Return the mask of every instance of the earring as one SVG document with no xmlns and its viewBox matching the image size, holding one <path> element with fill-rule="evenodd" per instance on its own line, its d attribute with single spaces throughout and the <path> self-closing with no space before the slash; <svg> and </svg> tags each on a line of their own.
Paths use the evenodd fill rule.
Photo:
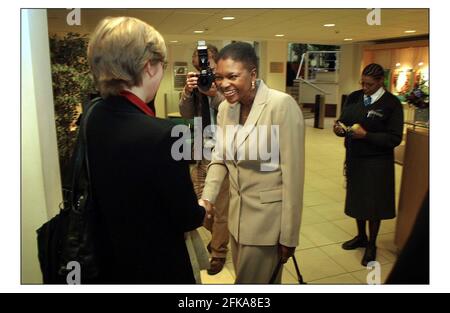
<svg viewBox="0 0 450 313">
<path fill-rule="evenodd" d="M 254 88 L 255 90 L 255 81 L 252 81 L 251 86 L 252 91 Z"/>
</svg>

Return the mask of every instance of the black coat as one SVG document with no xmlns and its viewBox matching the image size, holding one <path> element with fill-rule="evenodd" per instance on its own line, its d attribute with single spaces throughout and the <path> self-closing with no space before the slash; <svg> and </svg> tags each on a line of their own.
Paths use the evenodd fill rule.
<svg viewBox="0 0 450 313">
<path fill-rule="evenodd" d="M 394 147 L 401 143 L 403 130 L 403 108 L 398 98 L 386 91 L 378 100 L 366 107 L 363 102 L 363 91 L 359 90 L 349 94 L 339 120 L 347 126 L 351 126 L 356 123 L 360 124 L 368 133 L 365 139 L 354 139 L 348 135 L 345 140 L 346 154 L 346 169 L 347 185 L 345 213 L 354 218 L 364 220 L 375 220 L 390 219 L 395 217 L 395 183 L 394 160 Z"/>
<path fill-rule="evenodd" d="M 102 283 L 195 283 L 193 274 L 184 240 L 184 233 L 202 225 L 205 210 L 198 206 L 190 177 L 187 163 L 183 161 L 174 161 L 171 155 L 171 147 L 176 138 L 171 138 L 172 124 L 168 121 L 147 116 L 124 97 L 118 96 L 108 98 L 95 107 L 88 124 L 87 131 L 88 148 L 94 200 L 100 214 L 99 237 L 101 256 L 101 263 L 103 268 Z"/>
<path fill-rule="evenodd" d="M 347 126 L 351 126 L 358 122 L 368 133 L 366 138 L 362 140 L 347 137 L 345 143 L 348 152 L 347 156 L 355 158 L 393 158 L 394 147 L 400 144 L 402 140 L 403 126 L 403 109 L 401 104 L 397 97 L 387 91 L 376 101 L 367 107 L 363 103 L 363 97 L 364 95 L 362 90 L 358 90 L 349 95 L 344 106 L 343 111 L 339 120 Z M 375 111 L 369 117 L 367 116 L 370 111 Z"/>
</svg>

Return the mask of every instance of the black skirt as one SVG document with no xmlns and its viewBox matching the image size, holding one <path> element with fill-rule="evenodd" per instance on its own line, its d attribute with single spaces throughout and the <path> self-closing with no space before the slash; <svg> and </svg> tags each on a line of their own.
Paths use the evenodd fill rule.
<svg viewBox="0 0 450 313">
<path fill-rule="evenodd" d="M 376 220 L 391 219 L 396 216 L 395 207 L 395 181 L 394 162 L 393 158 L 347 158 L 346 165 L 347 186 L 345 206 L 345 214 L 356 219 L 367 220 Z"/>
</svg>

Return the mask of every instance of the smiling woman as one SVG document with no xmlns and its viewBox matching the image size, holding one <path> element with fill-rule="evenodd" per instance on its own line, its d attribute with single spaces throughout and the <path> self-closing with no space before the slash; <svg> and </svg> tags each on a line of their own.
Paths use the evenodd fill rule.
<svg viewBox="0 0 450 313">
<path fill-rule="evenodd" d="M 217 136 L 217 142 L 208 171 L 202 198 L 208 206 L 215 202 L 224 178 L 228 172 L 230 184 L 229 228 L 234 267 L 236 274 L 236 283 L 268 283 L 280 259 L 284 264 L 293 253 L 298 243 L 302 205 L 304 174 L 304 122 L 302 114 L 296 102 L 291 96 L 267 87 L 262 80 L 257 80 L 257 58 L 253 47 L 249 43 L 237 42 L 225 47 L 220 51 L 216 71 L 216 87 L 224 93 L 225 101 L 220 106 L 216 124 L 224 130 L 222 134 Z M 257 139 L 266 142 L 280 141 L 276 153 L 281 162 L 268 164 L 252 142 L 254 132 L 262 136 Z M 226 126 L 238 126 L 239 131 L 236 136 L 230 135 L 228 130 L 235 128 Z M 280 284 L 282 270 L 280 270 L 275 282 Z M 277 138 L 267 129 L 276 129 Z M 233 144 L 229 145 L 228 138 L 233 138 Z"/>
</svg>

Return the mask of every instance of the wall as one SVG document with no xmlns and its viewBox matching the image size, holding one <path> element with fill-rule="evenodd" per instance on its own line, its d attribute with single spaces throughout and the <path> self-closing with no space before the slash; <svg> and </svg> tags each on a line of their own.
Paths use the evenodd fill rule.
<svg viewBox="0 0 450 313">
<path fill-rule="evenodd" d="M 41 276 L 37 257 L 36 236 L 36 231 L 47 219 L 58 211 L 58 206 L 62 199 L 54 117 L 48 34 L 47 29 L 47 19 L 45 10 L 22 10 L 22 103 L 21 107 L 22 121 L 22 149 L 21 158 L 22 174 L 21 179 L 22 219 L 21 223 L 22 231 L 21 261 L 22 283 L 41 283 Z"/>
<path fill-rule="evenodd" d="M 419 68 L 419 63 L 422 62 L 422 67 L 428 67 L 429 54 L 428 56 L 429 40 L 418 40 L 416 41 L 402 42 L 386 44 L 370 45 L 364 46 L 363 65 L 366 65 L 370 63 L 377 63 L 388 69 L 395 69 L 400 62 L 400 68 L 410 68 L 414 69 Z"/>
<path fill-rule="evenodd" d="M 286 92 L 286 65 L 288 54 L 288 43 L 284 41 L 262 41 L 260 44 L 260 49 L 259 53 L 260 61 L 260 69 L 259 78 L 263 79 L 266 84 L 271 88 Z M 283 73 L 270 73 L 270 62 L 283 62 Z"/>
<path fill-rule="evenodd" d="M 337 116 L 340 116 L 341 108 L 341 99 L 343 94 L 349 94 L 352 92 L 361 88 L 359 84 L 363 55 L 363 45 L 356 43 L 354 44 L 349 44 L 341 45 L 340 61 L 339 82 L 338 80 L 339 87 L 338 89 L 339 91 L 337 99 Z"/>
</svg>

